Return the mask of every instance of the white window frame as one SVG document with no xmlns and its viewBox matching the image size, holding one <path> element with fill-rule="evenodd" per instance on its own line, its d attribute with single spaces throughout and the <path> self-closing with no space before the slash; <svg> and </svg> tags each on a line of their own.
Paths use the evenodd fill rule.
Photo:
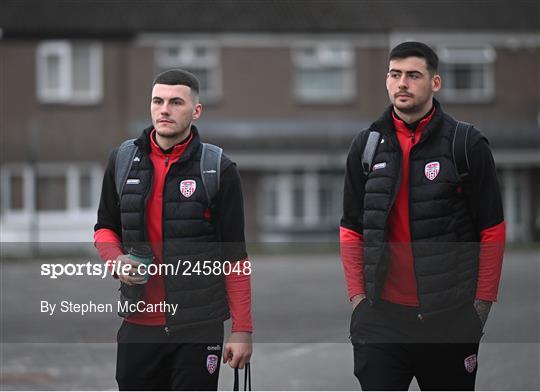
<svg viewBox="0 0 540 392">
<path fill-rule="evenodd" d="M 222 73 L 220 49 L 216 44 L 206 41 L 190 41 L 178 43 L 177 41 L 160 42 L 155 49 L 155 60 L 158 71 L 173 68 L 203 68 L 209 71 L 210 84 L 208 86 L 202 85 L 200 87 L 202 100 L 206 103 L 214 103 L 220 100 L 223 94 L 222 83 Z M 206 52 L 205 57 L 197 57 L 195 53 L 197 48 L 203 48 Z M 177 49 L 179 54 L 175 57 L 171 56 L 167 51 L 172 48 Z"/>
<path fill-rule="evenodd" d="M 321 43 L 298 43 L 292 46 L 292 53 L 294 68 L 294 96 L 298 101 L 308 103 L 334 103 L 336 104 L 350 102 L 355 98 L 356 94 L 355 57 L 354 49 L 350 44 L 343 42 L 323 42 Z M 339 94 L 332 94 L 319 91 L 303 91 L 300 87 L 298 77 L 298 73 L 303 70 L 333 68 L 335 67 L 343 68 L 343 76 L 345 79 L 344 90 Z M 335 49 L 343 50 L 343 58 L 338 58 L 332 55 Z M 315 55 L 311 56 L 306 56 L 305 49 L 313 49 Z"/>
<path fill-rule="evenodd" d="M 72 42 L 65 40 L 58 40 L 56 41 L 46 41 L 39 44 L 37 51 L 37 96 L 40 102 L 47 103 L 58 103 L 76 105 L 90 105 L 95 104 L 101 101 L 103 94 L 103 56 L 101 43 L 96 42 L 90 42 L 89 68 L 90 72 L 90 90 L 82 92 L 77 92 L 73 90 L 72 80 L 73 70 L 73 45 L 77 45 L 77 42 Z M 58 56 L 59 60 L 59 87 L 56 89 L 47 88 L 45 81 L 47 74 L 47 56 Z"/>
<path fill-rule="evenodd" d="M 483 103 L 491 101 L 495 96 L 495 75 L 494 68 L 496 57 L 496 51 L 490 46 L 483 45 L 477 46 L 455 45 L 457 46 L 443 46 L 438 48 L 438 54 L 442 67 L 446 64 L 450 66 L 457 65 L 468 65 L 479 64 L 483 66 L 483 89 L 475 89 L 459 90 L 452 87 L 452 80 L 447 76 L 442 78 L 443 86 L 439 94 L 444 101 L 451 103 Z"/>
<path fill-rule="evenodd" d="M 0 171 L 1 197 L 2 204 L 1 209 L 3 217 L 13 218 L 29 216 L 37 213 L 39 217 L 87 214 L 94 214 L 99 202 L 100 182 L 103 171 L 100 165 L 92 163 L 69 163 L 65 164 L 57 163 L 40 163 L 35 165 L 13 163 L 4 165 Z M 63 177 L 66 181 L 66 209 L 42 211 L 37 211 L 34 195 L 36 191 L 36 178 L 47 177 Z M 23 185 L 23 202 L 22 209 L 10 209 L 11 179 L 14 175 L 22 176 Z M 91 179 L 91 205 L 84 208 L 80 206 L 80 176 L 85 171 L 89 171 Z"/>
<path fill-rule="evenodd" d="M 263 175 L 259 196 L 259 202 L 262 206 L 259 217 L 262 224 L 266 229 L 291 230 L 306 230 L 324 227 L 330 228 L 336 226 L 338 217 L 328 216 L 322 216 L 320 213 L 320 202 L 319 191 L 321 180 L 325 178 L 330 178 L 332 182 L 331 186 L 334 192 L 340 192 L 342 183 L 342 175 L 323 173 L 308 170 L 300 173 L 283 172 L 281 173 L 269 173 Z M 299 217 L 294 210 L 294 183 L 300 184 L 303 189 L 303 210 Z M 268 207 L 271 202 L 270 197 L 270 190 L 278 189 L 277 212 L 275 216 L 268 213 Z"/>
</svg>

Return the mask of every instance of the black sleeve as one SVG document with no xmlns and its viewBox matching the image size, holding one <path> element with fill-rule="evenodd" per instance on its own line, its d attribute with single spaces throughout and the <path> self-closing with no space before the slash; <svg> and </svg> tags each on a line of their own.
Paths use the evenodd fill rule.
<svg viewBox="0 0 540 392">
<path fill-rule="evenodd" d="M 355 137 L 350 147 L 346 163 L 346 168 L 344 185 L 343 204 L 343 215 L 341 221 L 341 226 L 349 229 L 363 235 L 363 213 L 364 191 L 365 180 L 361 164 L 363 147 L 362 136 L 366 134 L 364 131 Z"/>
<path fill-rule="evenodd" d="M 217 199 L 217 207 L 219 223 L 220 236 L 224 251 L 224 257 L 229 261 L 235 261 L 248 258 L 245 245 L 244 222 L 244 213 L 243 196 L 240 176 L 237 168 L 235 164 L 229 164 L 221 173 L 219 193 Z"/>
<path fill-rule="evenodd" d="M 467 193 L 468 202 L 472 210 L 478 232 L 501 223 L 504 219 L 503 214 L 502 199 L 494 161 L 493 157 L 486 139 L 483 138 L 473 145 L 469 154 L 472 191 Z"/>
<path fill-rule="evenodd" d="M 117 150 L 114 150 L 110 156 L 104 175 L 99 205 L 97 215 L 97 222 L 94 227 L 94 231 L 104 228 L 112 230 L 118 234 L 121 238 L 121 227 L 119 203 L 115 183 L 115 162 Z"/>
</svg>

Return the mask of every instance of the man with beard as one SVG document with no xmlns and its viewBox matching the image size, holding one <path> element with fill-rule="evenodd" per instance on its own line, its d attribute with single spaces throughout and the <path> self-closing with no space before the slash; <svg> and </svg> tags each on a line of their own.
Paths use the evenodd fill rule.
<svg viewBox="0 0 540 392">
<path fill-rule="evenodd" d="M 421 389 L 435 389 L 474 390 L 479 342 L 492 302 L 496 300 L 502 264 L 505 232 L 501 198 L 493 158 L 486 138 L 471 125 L 457 121 L 444 112 L 434 95 L 442 86 L 436 53 L 422 42 L 404 42 L 390 52 L 386 86 L 391 105 L 378 120 L 354 139 L 347 158 L 343 210 L 340 233 L 342 258 L 349 297 L 353 306 L 350 329 L 354 352 L 354 372 L 363 389 L 406 390 L 415 376 Z"/>
<path fill-rule="evenodd" d="M 250 266 L 245 249 L 243 199 L 239 174 L 235 164 L 216 147 L 201 142 L 198 130 L 192 123 L 201 116 L 202 106 L 199 100 L 199 83 L 196 77 L 187 71 L 175 69 L 161 73 L 154 79 L 150 107 L 152 125 L 143 131 L 138 139 L 125 142 L 112 153 L 105 173 L 94 238 L 101 257 L 129 267 L 125 269 L 116 268 L 116 277 L 121 281 L 121 300 L 133 303 L 159 304 L 165 302 L 179 305 L 176 312 L 159 311 L 127 313 L 117 336 L 118 343 L 116 377 L 120 390 L 217 390 L 220 359 L 223 351 L 223 362 L 242 369 L 249 361 L 252 351 L 251 334 L 252 330 L 251 319 Z M 141 262 L 153 260 L 154 264 L 182 266 L 177 273 L 155 274 L 148 277 L 140 275 Z M 232 334 L 223 348 L 223 322 L 232 314 Z M 214 154 L 213 166 L 205 167 L 211 160 L 208 150 Z"/>
</svg>

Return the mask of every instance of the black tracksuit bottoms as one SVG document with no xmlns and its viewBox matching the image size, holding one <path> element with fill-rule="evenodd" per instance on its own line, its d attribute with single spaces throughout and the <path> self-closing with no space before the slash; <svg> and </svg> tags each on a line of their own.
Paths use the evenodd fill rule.
<svg viewBox="0 0 540 392">
<path fill-rule="evenodd" d="M 138 325 L 124 321 L 117 334 L 117 354 L 116 379 L 120 390 L 217 390 L 222 350 L 224 329 L 222 322 L 216 323 L 202 327 L 193 328 L 167 333 L 163 327 Z"/>
<path fill-rule="evenodd" d="M 354 309 L 351 319 L 350 330 L 354 353 L 354 373 L 360 383 L 363 390 L 407 390 L 413 378 L 417 379 L 419 386 L 422 390 L 474 390 L 477 367 L 477 358 L 479 343 L 482 333 L 482 325 L 472 303 L 450 312 L 421 319 L 416 308 L 399 305 L 384 301 L 374 306 L 368 300 L 364 300 Z"/>
</svg>

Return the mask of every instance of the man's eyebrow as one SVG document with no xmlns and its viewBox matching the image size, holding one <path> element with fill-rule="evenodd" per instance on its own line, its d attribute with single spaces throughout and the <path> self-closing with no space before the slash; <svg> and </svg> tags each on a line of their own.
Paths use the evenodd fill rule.
<svg viewBox="0 0 540 392">
<path fill-rule="evenodd" d="M 397 69 L 396 69 L 393 68 L 388 71 L 389 73 L 391 72 L 402 73 L 404 72 L 409 75 L 412 74 L 418 74 L 423 75 L 423 73 L 422 72 L 418 70 L 404 71 Z"/>
<path fill-rule="evenodd" d="M 168 99 L 170 100 L 168 101 L 174 101 L 176 100 L 185 101 L 184 98 L 180 97 L 173 97 Z M 152 96 L 152 100 L 157 100 L 155 99 L 164 100 L 164 98 L 158 96 L 154 96 L 153 98 Z"/>
</svg>

